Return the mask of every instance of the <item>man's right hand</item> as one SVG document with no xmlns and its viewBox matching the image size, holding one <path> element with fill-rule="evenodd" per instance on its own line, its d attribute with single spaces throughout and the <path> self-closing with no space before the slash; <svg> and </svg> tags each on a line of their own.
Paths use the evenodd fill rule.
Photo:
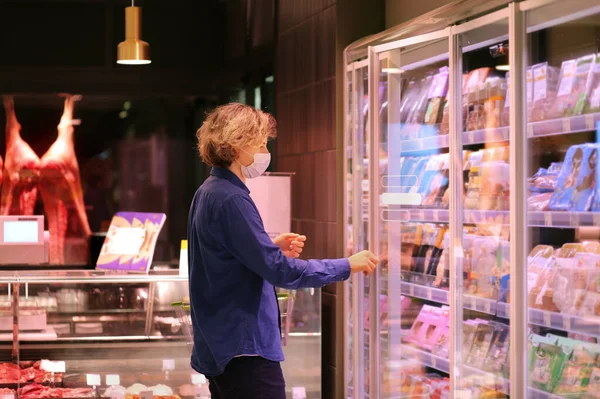
<svg viewBox="0 0 600 399">
<path fill-rule="evenodd" d="M 380 261 L 376 255 L 369 251 L 364 250 L 348 258 L 350 265 L 351 269 L 351 273 L 357 273 L 362 272 L 366 275 L 371 274 L 375 269 L 377 265 Z"/>
</svg>

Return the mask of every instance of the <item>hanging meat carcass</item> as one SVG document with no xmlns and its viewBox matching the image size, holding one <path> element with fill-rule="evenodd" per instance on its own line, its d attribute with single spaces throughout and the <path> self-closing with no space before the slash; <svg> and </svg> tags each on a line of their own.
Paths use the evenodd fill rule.
<svg viewBox="0 0 600 399">
<path fill-rule="evenodd" d="M 76 97 L 68 96 L 65 100 L 63 113 L 58 128 L 58 137 L 46 153 L 41 159 L 39 186 L 43 201 L 50 235 L 50 264 L 83 264 L 87 262 L 89 237 L 91 233 L 85 209 L 78 162 L 75 154 L 73 137 L 74 129 L 73 110 Z"/>
<path fill-rule="evenodd" d="M 4 96 L 4 105 L 6 116 L 6 152 L 4 166 L 4 176 L 1 193 L 0 208 L 0 215 L 33 215 L 38 193 L 37 182 L 39 174 L 40 159 L 31 148 L 21 137 L 21 126 L 17 119 L 14 107 L 14 102 L 12 96 Z"/>
</svg>

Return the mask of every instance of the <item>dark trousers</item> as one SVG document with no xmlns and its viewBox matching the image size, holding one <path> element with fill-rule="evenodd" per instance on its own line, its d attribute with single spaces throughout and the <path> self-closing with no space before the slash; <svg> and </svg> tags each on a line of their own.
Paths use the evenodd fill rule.
<svg viewBox="0 0 600 399">
<path fill-rule="evenodd" d="M 275 362 L 256 356 L 245 356 L 232 359 L 226 367 L 224 372 L 220 375 L 208 378 L 211 395 L 212 399 L 286 399 L 285 383 L 281 367 L 279 362 Z"/>
</svg>

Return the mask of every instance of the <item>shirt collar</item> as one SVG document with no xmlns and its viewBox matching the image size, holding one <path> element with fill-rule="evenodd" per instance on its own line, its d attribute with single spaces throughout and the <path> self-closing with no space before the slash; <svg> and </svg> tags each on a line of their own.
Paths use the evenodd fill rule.
<svg viewBox="0 0 600 399">
<path fill-rule="evenodd" d="M 240 178 L 228 169 L 219 167 L 213 167 L 211 171 L 211 176 L 215 176 L 215 177 L 227 180 L 236 186 L 248 193 L 250 193 L 250 191 L 246 185 L 239 179 Z"/>
</svg>

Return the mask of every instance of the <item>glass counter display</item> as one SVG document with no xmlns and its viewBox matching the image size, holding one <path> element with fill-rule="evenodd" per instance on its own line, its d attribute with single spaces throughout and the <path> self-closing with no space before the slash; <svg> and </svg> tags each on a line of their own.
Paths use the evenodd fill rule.
<svg viewBox="0 0 600 399">
<path fill-rule="evenodd" d="M 133 399 L 153 398 L 211 398 L 206 379 L 191 369 L 192 331 L 189 318 L 187 277 L 179 275 L 178 270 L 160 270 L 142 274 L 118 274 L 102 271 L 34 271 L 0 272 L 0 397 L 18 399 L 114 397 Z M 321 345 L 320 290 L 300 290 L 293 292 L 279 292 L 284 348 L 287 361 L 282 365 L 289 392 L 302 392 L 305 398 L 319 398 L 321 386 Z"/>
</svg>

